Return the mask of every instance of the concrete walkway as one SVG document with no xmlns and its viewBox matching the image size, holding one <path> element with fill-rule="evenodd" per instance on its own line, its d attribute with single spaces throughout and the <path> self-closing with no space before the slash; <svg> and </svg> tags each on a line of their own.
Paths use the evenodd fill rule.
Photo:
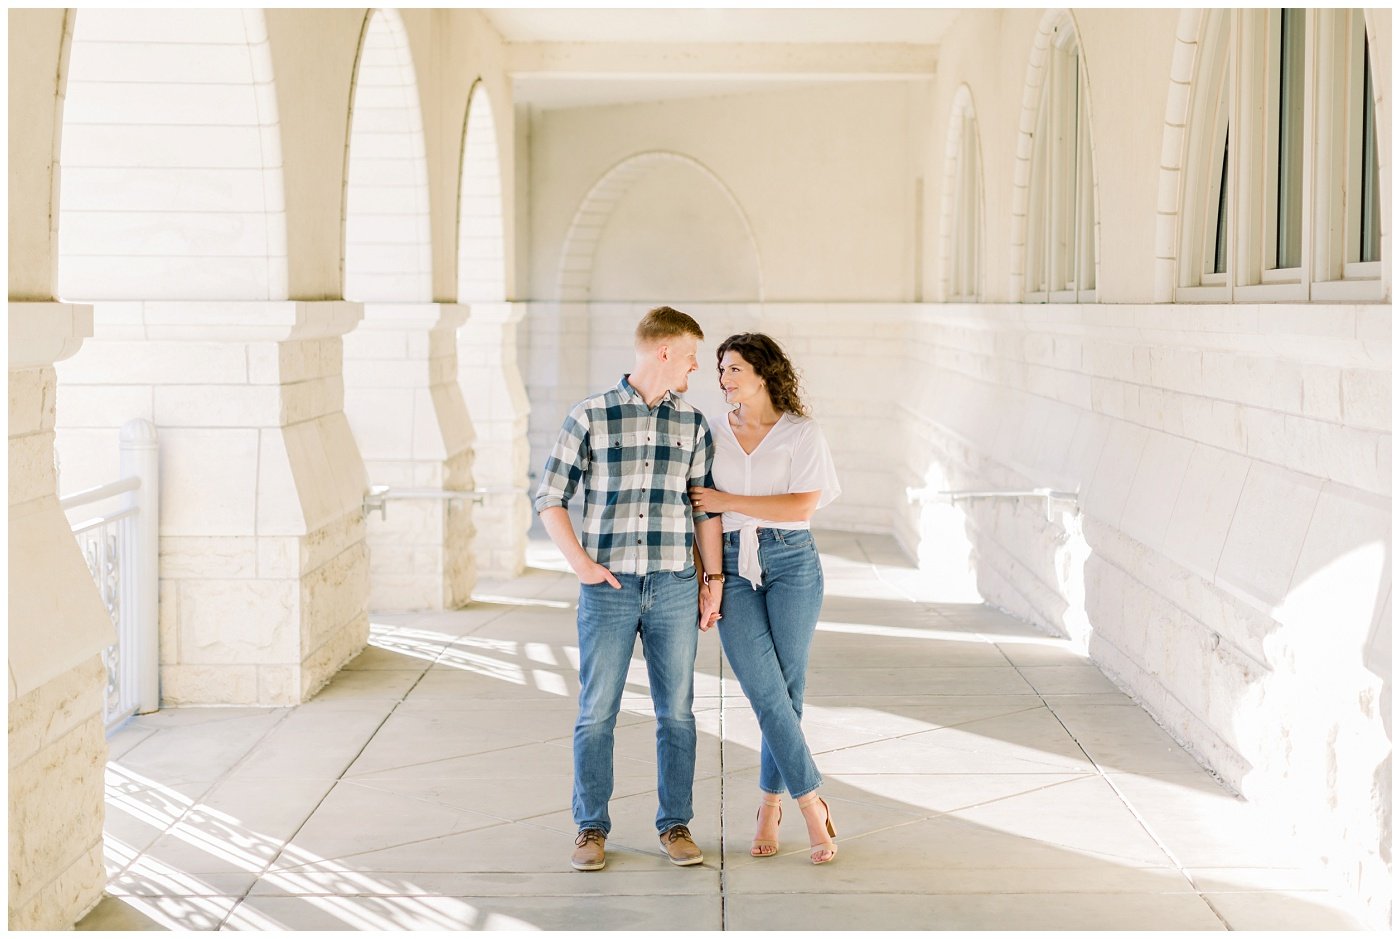
<svg viewBox="0 0 1400 939">
<path fill-rule="evenodd" d="M 888 537 L 820 534 L 828 595 L 813 656 L 805 721 L 839 833 L 840 857 L 828 867 L 810 866 L 801 814 L 786 800 L 779 857 L 751 859 L 758 735 L 753 716 L 724 663 L 716 634 L 702 637 L 696 680 L 699 746 L 693 831 L 707 858 L 703 866 L 673 869 L 659 852 L 652 824 L 655 804 L 654 729 L 639 648 L 619 723 L 608 869 L 588 875 L 571 871 L 570 740 L 576 692 L 575 580 L 548 544 L 535 543 L 527 576 L 482 586 L 468 611 L 375 616 L 370 647 L 309 704 L 295 709 L 173 709 L 136 719 L 112 738 L 106 833 L 110 894 L 79 928 L 276 929 L 1282 929 L 1359 927 L 1251 808 L 1229 794 L 1144 713 L 1066 645 L 988 608 L 921 601 L 918 577 Z"/>
</svg>

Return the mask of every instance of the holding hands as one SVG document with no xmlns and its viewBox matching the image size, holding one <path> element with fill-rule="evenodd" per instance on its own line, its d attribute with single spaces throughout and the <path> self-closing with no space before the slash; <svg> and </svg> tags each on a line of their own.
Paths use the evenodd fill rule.
<svg viewBox="0 0 1400 939">
<path fill-rule="evenodd" d="M 699 591 L 699 629 L 703 632 L 712 628 L 722 616 L 720 609 L 723 592 L 723 582 L 716 581 L 708 584 L 701 584 Z"/>
</svg>

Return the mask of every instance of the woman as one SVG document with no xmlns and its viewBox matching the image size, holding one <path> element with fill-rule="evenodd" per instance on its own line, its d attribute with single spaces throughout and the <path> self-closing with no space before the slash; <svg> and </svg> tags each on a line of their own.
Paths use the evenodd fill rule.
<svg viewBox="0 0 1400 939">
<path fill-rule="evenodd" d="M 732 335 L 718 347 L 719 382 L 730 411 L 726 419 L 713 421 L 715 445 L 713 476 L 717 488 L 693 487 L 690 494 L 697 509 L 724 514 L 724 593 L 719 630 L 725 654 L 757 716 L 762 733 L 759 785 L 762 794 L 751 855 L 764 858 L 777 853 L 782 790 L 794 796 L 807 824 L 814 864 L 831 862 L 837 851 L 829 808 L 816 791 L 822 782 L 800 727 L 807 663 L 823 596 L 823 575 L 808 519 L 841 493 L 825 438 L 802 404 L 794 367 L 777 343 L 765 334 Z"/>
</svg>

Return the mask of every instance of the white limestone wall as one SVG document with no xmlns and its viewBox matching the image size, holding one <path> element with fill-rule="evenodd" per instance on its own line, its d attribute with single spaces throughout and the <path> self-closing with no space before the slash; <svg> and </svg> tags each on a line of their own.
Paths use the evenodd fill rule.
<svg viewBox="0 0 1400 939">
<path fill-rule="evenodd" d="M 1387 904 L 1390 822 L 1391 330 L 1387 306 L 949 305 L 912 310 L 907 349 L 908 395 L 899 420 L 902 488 L 1025 489 L 1044 486 L 1078 492 L 1082 516 L 1046 522 L 1042 503 L 987 502 L 958 505 L 978 589 L 989 602 L 1083 642 L 1092 658 L 1232 787 L 1271 809 L 1381 916 Z M 915 554 L 948 529 L 936 530 L 929 508 L 898 498 L 896 533 Z"/>
<path fill-rule="evenodd" d="M 672 153 L 698 164 L 710 181 L 676 166 L 664 171 L 683 178 L 677 186 L 649 185 L 646 175 L 635 181 L 650 197 L 649 203 L 621 201 L 607 208 L 620 214 L 601 237 L 597 251 L 607 295 L 591 294 L 597 300 L 646 300 L 656 296 L 659 285 L 671 299 L 892 302 L 918 299 L 917 260 L 921 252 L 916 196 L 928 131 L 909 119 L 925 109 L 925 83 L 890 81 L 806 86 L 769 92 L 640 104 L 549 110 L 533 113 L 529 126 L 531 299 L 557 299 L 560 262 L 568 253 L 568 233 L 591 188 L 627 159 L 646 153 Z M 750 228 L 762 277 L 762 294 L 753 294 L 752 258 L 733 220 L 716 185 L 727 190 Z M 664 280 L 644 261 L 667 255 Z M 715 271 L 726 260 L 742 266 L 735 270 Z"/>
<path fill-rule="evenodd" d="M 457 380 L 457 334 L 469 311 L 460 305 L 366 303 L 364 320 L 345 339 L 345 414 L 364 459 L 368 482 L 398 490 L 473 490 L 473 428 Z M 367 518 L 371 610 L 449 610 L 468 603 L 475 577 L 474 524 L 470 500 L 392 499 L 383 513 L 373 512 Z"/>
<path fill-rule="evenodd" d="M 273 299 L 287 295 L 287 248 L 279 120 L 265 18 L 260 10 L 169 10 L 146 14 L 88 7 L 75 14 L 61 143 L 61 295 L 74 298 L 141 299 L 153 296 L 220 299 Z"/>
<path fill-rule="evenodd" d="M 476 486 L 482 492 L 481 501 L 474 510 L 475 536 L 471 548 L 481 573 L 493 577 L 514 577 L 524 571 L 528 533 L 533 516 L 529 486 L 530 457 L 527 433 L 531 407 L 522 378 L 518 355 L 518 335 L 526 304 L 473 302 L 468 322 L 457 331 L 457 379 L 461 394 L 474 410 L 475 442 L 473 472 Z"/>
</svg>

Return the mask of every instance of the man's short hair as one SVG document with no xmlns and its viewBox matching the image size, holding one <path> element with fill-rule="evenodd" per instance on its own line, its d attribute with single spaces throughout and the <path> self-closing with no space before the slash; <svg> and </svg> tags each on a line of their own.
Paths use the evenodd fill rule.
<svg viewBox="0 0 1400 939">
<path fill-rule="evenodd" d="M 667 306 L 660 306 L 649 311 L 636 326 L 635 340 L 638 345 L 653 343 L 686 335 L 693 336 L 698 340 L 703 340 L 704 336 L 700 326 L 691 316 Z"/>
</svg>

